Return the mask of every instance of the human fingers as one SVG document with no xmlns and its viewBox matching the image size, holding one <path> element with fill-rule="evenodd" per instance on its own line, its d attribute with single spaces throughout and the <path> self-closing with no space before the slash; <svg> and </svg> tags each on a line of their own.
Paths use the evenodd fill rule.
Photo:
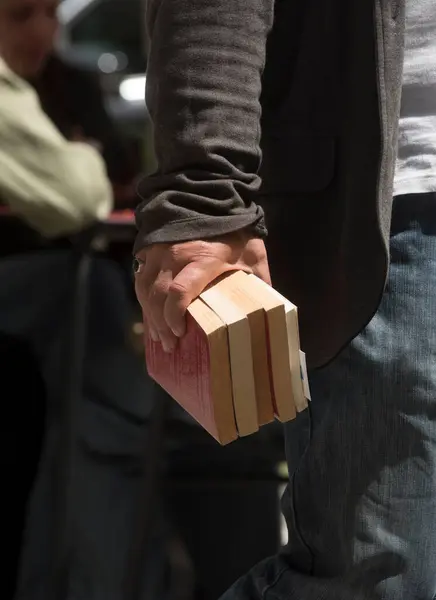
<svg viewBox="0 0 436 600">
<path fill-rule="evenodd" d="M 188 307 L 194 299 L 198 297 L 201 293 L 211 282 L 222 274 L 235 267 L 219 260 L 211 258 L 202 259 L 190 262 L 176 275 L 169 286 L 164 308 L 164 317 L 167 324 L 173 333 L 178 337 L 182 337 L 185 332 L 185 314 Z"/>
</svg>

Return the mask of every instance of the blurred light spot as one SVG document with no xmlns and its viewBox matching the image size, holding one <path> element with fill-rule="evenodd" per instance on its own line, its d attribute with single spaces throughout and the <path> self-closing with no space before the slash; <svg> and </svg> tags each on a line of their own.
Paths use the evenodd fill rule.
<svg viewBox="0 0 436 600">
<path fill-rule="evenodd" d="M 120 85 L 119 90 L 120 95 L 123 99 L 127 101 L 134 102 L 145 101 L 145 96 L 146 76 L 132 76 L 123 80 Z"/>
<path fill-rule="evenodd" d="M 133 324 L 133 333 L 136 335 L 140 336 L 144 335 L 144 328 L 143 323 L 137 322 Z"/>
<path fill-rule="evenodd" d="M 98 60 L 98 66 L 101 71 L 108 74 L 113 73 L 117 71 L 119 67 L 119 61 L 116 55 L 111 53 L 103 53 Z"/>
</svg>

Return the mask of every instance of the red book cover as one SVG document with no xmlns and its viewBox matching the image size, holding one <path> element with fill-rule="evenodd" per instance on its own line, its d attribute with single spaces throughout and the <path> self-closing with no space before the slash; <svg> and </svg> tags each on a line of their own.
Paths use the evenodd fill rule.
<svg viewBox="0 0 436 600">
<path fill-rule="evenodd" d="M 175 350 L 170 353 L 164 352 L 161 343 L 146 339 L 146 362 L 149 375 L 170 395 L 211 435 L 223 445 L 237 438 L 232 398 L 227 333 L 224 325 L 218 330 L 201 326 L 189 310 L 187 316 L 187 328 L 185 336 L 180 339 Z M 209 309 L 201 302 L 201 315 Z"/>
</svg>

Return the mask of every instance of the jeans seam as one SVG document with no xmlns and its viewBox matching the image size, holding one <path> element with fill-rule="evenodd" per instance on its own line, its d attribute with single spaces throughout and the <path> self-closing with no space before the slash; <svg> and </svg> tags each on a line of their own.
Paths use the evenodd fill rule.
<svg viewBox="0 0 436 600">
<path fill-rule="evenodd" d="M 310 556 L 310 566 L 309 571 L 310 575 L 313 575 L 314 565 L 314 555 L 310 547 L 304 538 L 298 520 L 297 511 L 296 509 L 295 490 L 293 485 L 292 490 L 292 509 L 294 517 L 295 526 L 296 532 L 302 544 L 306 549 Z M 293 479 L 295 478 L 295 472 Z"/>
<path fill-rule="evenodd" d="M 294 486 L 295 479 L 301 469 L 302 462 L 310 447 L 313 435 L 313 416 L 310 401 L 307 406 L 309 423 L 309 440 L 297 467 L 292 477 L 293 484 L 291 489 L 292 493 L 291 499 L 292 503 L 292 509 L 295 525 L 296 532 L 302 544 L 306 549 L 310 556 L 310 566 L 309 571 L 310 575 L 313 575 L 314 569 L 314 554 L 303 536 L 298 519 L 296 505 L 295 484 Z"/>
<path fill-rule="evenodd" d="M 309 430 L 309 440 L 296 469 L 289 482 L 291 492 L 290 496 L 291 508 L 295 525 L 296 533 L 301 543 L 306 549 L 310 557 L 310 563 L 309 574 L 313 576 L 314 566 L 314 555 L 310 547 L 305 540 L 302 534 L 298 521 L 297 516 L 295 496 L 295 488 L 294 481 L 296 475 L 300 469 L 304 457 L 308 451 L 312 440 L 313 430 L 313 420 L 311 407 L 309 402 L 308 406 Z M 289 570 L 289 566 L 285 566 L 280 571 L 272 582 L 266 586 L 262 592 L 262 600 L 267 600 L 267 594 L 273 590 L 285 572 Z"/>
</svg>

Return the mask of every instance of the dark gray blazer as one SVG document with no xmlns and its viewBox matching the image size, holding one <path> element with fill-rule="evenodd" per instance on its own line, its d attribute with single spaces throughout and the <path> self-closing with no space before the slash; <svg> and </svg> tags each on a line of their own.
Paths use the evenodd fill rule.
<svg viewBox="0 0 436 600">
<path fill-rule="evenodd" d="M 140 191 L 144 201 L 136 211 L 139 230 L 135 251 L 150 243 L 205 238 L 249 227 L 256 235 L 265 236 L 263 208 L 269 233 L 267 244 L 274 285 L 299 306 L 302 344 L 312 367 L 325 364 L 368 322 L 379 304 L 387 273 L 393 174 L 400 102 L 404 39 L 404 0 L 275 0 L 241 0 L 148 0 L 147 20 L 150 45 L 147 79 L 147 101 L 154 123 L 159 172 L 143 181 Z"/>
</svg>

